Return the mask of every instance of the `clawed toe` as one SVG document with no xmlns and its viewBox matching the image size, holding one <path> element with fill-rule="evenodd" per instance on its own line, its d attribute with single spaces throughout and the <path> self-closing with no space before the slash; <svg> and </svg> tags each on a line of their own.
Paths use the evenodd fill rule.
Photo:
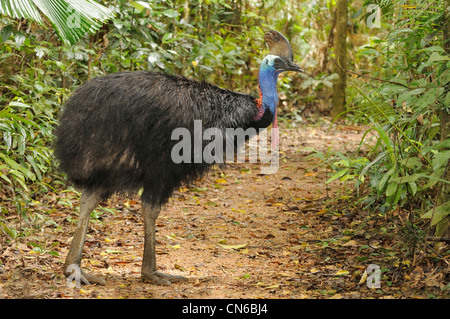
<svg viewBox="0 0 450 319">
<path fill-rule="evenodd" d="M 64 273 L 68 280 L 68 282 L 70 281 L 71 282 L 75 281 L 75 284 L 80 283 L 86 285 L 94 284 L 105 285 L 106 283 L 105 279 L 101 277 L 92 275 L 86 273 L 82 270 L 76 265 L 72 265 L 68 267 L 67 267 Z"/>
<path fill-rule="evenodd" d="M 141 275 L 141 280 L 144 282 L 161 285 L 168 286 L 172 284 L 170 283 L 177 282 L 184 282 L 189 280 L 187 278 L 182 276 L 176 275 L 165 274 L 160 272 L 155 272 L 149 275 L 145 274 Z"/>
</svg>

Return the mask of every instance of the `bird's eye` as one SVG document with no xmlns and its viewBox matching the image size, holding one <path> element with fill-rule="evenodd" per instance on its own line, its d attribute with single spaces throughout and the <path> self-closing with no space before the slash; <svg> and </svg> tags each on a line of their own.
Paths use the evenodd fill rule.
<svg viewBox="0 0 450 319">
<path fill-rule="evenodd" d="M 275 68 L 283 66 L 285 64 L 281 59 L 277 58 L 274 60 L 274 66 Z"/>
</svg>

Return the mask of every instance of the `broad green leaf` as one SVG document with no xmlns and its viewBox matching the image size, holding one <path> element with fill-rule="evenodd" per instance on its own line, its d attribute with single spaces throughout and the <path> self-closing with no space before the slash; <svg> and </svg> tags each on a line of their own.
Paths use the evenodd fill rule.
<svg viewBox="0 0 450 319">
<path fill-rule="evenodd" d="M 177 39 L 175 36 L 174 38 L 172 33 L 168 33 L 164 34 L 164 35 L 162 39 L 162 43 L 170 43 L 176 41 Z"/>
<path fill-rule="evenodd" d="M 393 30 L 390 34 L 390 36 L 394 36 L 402 34 L 401 36 L 405 36 L 401 33 L 409 33 L 414 31 L 410 28 L 404 28 L 402 29 L 397 29 Z"/>
<path fill-rule="evenodd" d="M 12 183 L 10 179 L 6 176 L 8 175 L 3 174 L 2 171 L 3 170 L 7 171 L 8 169 L 8 167 L 4 165 L 1 165 L 0 168 L 0 177 L 5 180 L 8 184 L 11 184 Z"/>
<path fill-rule="evenodd" d="M 415 169 L 419 168 L 423 166 L 421 159 L 417 157 L 409 157 L 411 158 L 406 158 L 401 160 L 400 163 L 404 165 L 406 168 Z"/>
<path fill-rule="evenodd" d="M 131 1 L 130 4 L 131 5 L 137 9 L 139 11 L 144 11 L 142 10 L 147 9 L 151 10 L 151 8 L 148 2 L 142 1 Z"/>
<path fill-rule="evenodd" d="M 38 58 L 42 58 L 45 54 L 49 52 L 50 51 L 46 48 L 42 47 L 36 47 L 35 49 L 36 55 Z"/>
<path fill-rule="evenodd" d="M 33 157 L 34 156 L 28 155 L 26 157 L 28 161 L 33 168 L 34 171 L 37 176 L 38 180 L 41 180 L 42 178 L 41 171 L 35 161 Z"/>
<path fill-rule="evenodd" d="M 47 253 L 53 256 L 59 256 L 59 253 L 55 251 L 47 251 Z"/>
<path fill-rule="evenodd" d="M 0 32 L 0 35 L 2 42 L 6 42 L 8 40 L 12 33 L 13 28 L 9 25 L 7 25 L 2 28 Z"/>
<path fill-rule="evenodd" d="M 446 51 L 442 48 L 444 47 L 438 46 L 430 46 L 432 47 L 425 48 L 419 51 L 433 51 L 440 52 L 444 52 Z"/>
<path fill-rule="evenodd" d="M 448 83 L 450 82 L 450 70 L 446 70 L 448 71 L 442 72 L 442 73 L 438 78 L 438 84 L 444 86 Z M 450 104 L 446 103 L 443 104 L 449 106 Z"/>
<path fill-rule="evenodd" d="M 41 128 L 34 122 L 29 120 L 15 114 L 9 113 L 4 113 L 0 112 L 0 117 L 6 117 L 10 118 L 19 122 L 22 122 L 36 127 L 37 128 Z"/>
<path fill-rule="evenodd" d="M 26 37 L 23 33 L 19 32 L 14 35 L 14 39 L 17 47 L 20 48 L 24 43 L 26 39 Z"/>
<path fill-rule="evenodd" d="M 352 179 L 356 178 L 358 176 L 355 174 L 350 174 L 346 175 L 341 178 L 340 179 L 341 183 L 342 182 Z"/>
<path fill-rule="evenodd" d="M 401 94 L 398 98 L 397 102 L 400 106 L 404 101 L 408 102 L 412 102 L 412 97 L 419 94 L 423 93 L 425 90 L 425 88 L 418 88 L 416 89 L 410 90 L 406 92 Z M 416 99 L 415 96 L 414 99 Z"/>
<path fill-rule="evenodd" d="M 29 191 L 29 190 L 25 182 L 25 180 L 24 176 L 21 172 L 14 169 L 9 169 L 8 173 L 9 173 L 14 181 L 20 184 L 23 189 L 27 192 Z"/>
<path fill-rule="evenodd" d="M 449 91 L 446 95 L 446 96 L 444 100 L 444 105 L 450 105 L 450 93 Z"/>
<path fill-rule="evenodd" d="M 3 231 L 13 238 L 16 238 L 17 237 L 17 233 L 15 229 L 14 228 L 10 228 L 5 224 L 1 222 L 0 223 L 1 228 L 3 228 Z"/>
<path fill-rule="evenodd" d="M 433 186 L 438 182 L 443 182 L 449 184 L 450 184 L 450 181 L 449 181 L 442 179 L 441 178 L 446 168 L 442 167 L 441 168 L 436 171 L 434 171 L 431 175 L 419 174 L 416 175 L 423 175 L 423 177 L 428 178 L 430 181 L 421 188 L 425 189 Z"/>
<path fill-rule="evenodd" d="M 359 177 L 362 182 L 365 174 L 366 174 L 370 167 L 371 167 L 374 165 L 388 154 L 388 152 L 387 151 L 383 151 L 378 155 L 376 159 L 375 159 L 371 162 L 369 164 L 365 165 L 364 169 L 361 172 L 360 177 Z"/>
<path fill-rule="evenodd" d="M 417 107 L 426 107 L 429 105 L 433 104 L 436 100 L 437 93 L 437 88 L 431 88 L 429 89 L 417 99 L 418 98 L 414 98 L 414 105 Z"/>
<path fill-rule="evenodd" d="M 421 217 L 424 218 L 432 218 L 431 223 L 432 226 L 435 225 L 441 221 L 450 214 L 450 201 L 447 201 L 447 202 L 442 205 L 441 205 L 430 210 Z"/>
<path fill-rule="evenodd" d="M 436 151 L 442 148 L 450 148 L 450 139 L 445 139 L 447 140 L 442 141 L 430 146 L 426 147 L 422 149 L 422 154 L 424 155 L 429 152 L 434 150 Z"/>
<path fill-rule="evenodd" d="M 450 150 L 449 150 L 442 152 L 438 152 L 433 159 L 432 162 L 433 167 L 434 171 L 436 171 L 440 169 L 442 167 L 446 166 L 450 158 Z"/>
<path fill-rule="evenodd" d="M 439 61 L 443 61 L 450 60 L 450 58 L 447 56 L 440 55 L 438 52 L 434 52 L 430 57 L 428 61 L 428 63 Z"/>
<path fill-rule="evenodd" d="M 417 192 L 417 184 L 414 182 L 409 182 L 408 185 L 409 186 L 411 190 L 411 193 L 414 197 Z"/>
<path fill-rule="evenodd" d="M 378 133 L 381 139 L 382 143 L 389 155 L 392 163 L 396 163 L 396 159 L 394 155 L 394 151 L 393 147 L 392 142 L 387 132 L 381 127 L 379 123 L 376 122 L 372 119 L 370 119 L 375 129 Z"/>
<path fill-rule="evenodd" d="M 324 183 L 327 184 L 328 184 L 337 179 L 342 177 L 348 170 L 349 172 L 349 168 L 346 168 L 344 169 L 340 171 L 339 171 L 329 179 Z"/>
<path fill-rule="evenodd" d="M 396 191 L 399 186 L 399 184 L 391 180 L 388 184 L 386 191 L 386 196 L 389 197 L 395 194 Z"/>
<path fill-rule="evenodd" d="M 14 170 L 22 174 L 33 181 L 36 179 L 36 178 L 35 174 L 25 167 L 21 165 L 12 159 L 5 155 L 1 154 L 0 155 L 0 156 L 9 167 L 13 169 L 13 170 L 10 170 L 10 173 L 14 172 L 12 171 Z"/>
<path fill-rule="evenodd" d="M 335 162 L 334 165 L 339 166 L 349 167 L 350 165 L 350 164 L 349 160 L 345 159 L 342 159 L 342 160 Z"/>
<path fill-rule="evenodd" d="M 20 107 L 31 108 L 31 106 L 27 104 L 21 102 L 13 101 L 9 103 L 9 106 L 15 106 Z"/>
<path fill-rule="evenodd" d="M 179 16 L 179 12 L 175 10 L 171 9 L 168 9 L 162 12 L 166 17 L 172 18 L 175 18 Z"/>
<path fill-rule="evenodd" d="M 389 171 L 384 174 L 379 183 L 377 189 L 381 192 L 383 190 L 386 183 L 390 177 L 395 171 L 396 167 L 396 165 L 394 165 Z"/>
<path fill-rule="evenodd" d="M 418 178 L 423 177 L 417 174 L 412 174 L 414 175 L 398 176 L 400 177 L 391 178 L 391 180 L 389 181 L 396 183 L 408 183 L 415 182 Z"/>
<path fill-rule="evenodd" d="M 3 139 L 5 144 L 7 148 L 7 151 L 9 151 L 12 146 L 12 136 L 11 131 L 7 131 L 9 130 L 3 132 Z"/>
</svg>

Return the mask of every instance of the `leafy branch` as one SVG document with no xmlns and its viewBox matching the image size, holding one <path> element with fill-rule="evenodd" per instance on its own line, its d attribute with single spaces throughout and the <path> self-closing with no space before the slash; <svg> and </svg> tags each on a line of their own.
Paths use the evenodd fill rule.
<svg viewBox="0 0 450 319">
<path fill-rule="evenodd" d="M 389 83 L 396 85 L 399 85 L 409 89 L 411 89 L 411 87 L 401 83 L 388 80 L 384 79 L 382 79 L 366 75 L 355 72 L 344 68 L 339 64 L 328 54 L 327 54 L 329 59 L 338 67 L 345 72 L 348 73 L 362 77 L 378 81 Z"/>
<path fill-rule="evenodd" d="M 393 126 L 405 139 L 420 155 L 421 151 L 411 139 L 398 127 L 396 123 L 392 122 L 390 119 L 379 106 L 372 101 L 368 96 L 353 83 L 352 82 L 352 86 L 369 102 L 372 106 L 376 108 L 379 113 L 389 122 L 389 124 Z M 432 166 L 432 164 L 428 159 L 426 156 L 423 157 L 430 166 Z"/>
</svg>

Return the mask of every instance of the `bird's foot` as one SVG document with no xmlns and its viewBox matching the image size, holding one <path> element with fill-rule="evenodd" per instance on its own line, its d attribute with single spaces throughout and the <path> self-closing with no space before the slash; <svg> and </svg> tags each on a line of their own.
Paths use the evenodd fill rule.
<svg viewBox="0 0 450 319">
<path fill-rule="evenodd" d="M 95 284 L 104 285 L 106 284 L 106 280 L 101 277 L 93 275 L 87 274 L 76 265 L 72 265 L 73 267 L 70 266 L 65 269 L 64 273 L 67 278 L 68 282 L 69 284 L 69 282 L 73 283 L 74 280 L 76 284 L 80 283 L 86 285 Z"/>
<path fill-rule="evenodd" d="M 175 275 L 165 274 L 158 271 L 157 271 L 150 274 L 142 274 L 140 279 L 144 282 L 160 285 L 168 286 L 172 284 L 170 283 L 177 282 L 183 282 L 188 281 L 188 278 L 184 277 L 185 276 Z"/>
</svg>

